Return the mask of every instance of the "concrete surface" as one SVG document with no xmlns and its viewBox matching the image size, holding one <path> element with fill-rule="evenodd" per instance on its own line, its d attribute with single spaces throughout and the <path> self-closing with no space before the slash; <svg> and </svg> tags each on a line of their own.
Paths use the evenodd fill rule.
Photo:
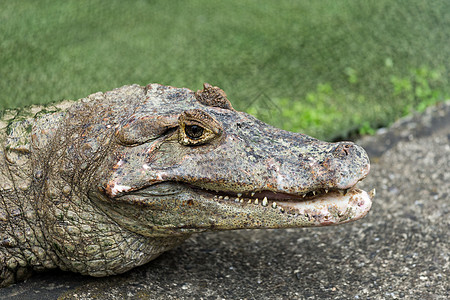
<svg viewBox="0 0 450 300">
<path fill-rule="evenodd" d="M 450 295 L 449 261 L 450 239 L 449 233 L 450 171 L 450 102 L 429 109 L 424 113 L 400 120 L 388 130 L 381 130 L 377 136 L 364 138 L 360 143 L 367 148 L 372 160 L 372 171 L 368 178 L 358 186 L 366 189 L 377 188 L 377 193 L 372 210 L 366 218 L 354 223 L 335 227 L 307 229 L 237 231 L 203 234 L 197 235 L 178 248 L 164 254 L 153 262 L 122 275 L 105 278 L 92 278 L 64 272 L 52 272 L 37 274 L 25 282 L 0 290 L 0 299 L 448 299 Z"/>
</svg>

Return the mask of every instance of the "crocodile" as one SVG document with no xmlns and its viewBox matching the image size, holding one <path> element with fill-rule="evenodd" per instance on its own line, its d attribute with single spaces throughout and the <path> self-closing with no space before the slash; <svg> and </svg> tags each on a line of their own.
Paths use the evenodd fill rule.
<svg viewBox="0 0 450 300">
<path fill-rule="evenodd" d="M 256 228 L 287 228 L 341 224 L 362 218 L 369 211 L 374 192 L 365 192 L 354 186 L 366 177 L 370 168 L 368 156 L 362 148 L 350 142 L 327 143 L 303 134 L 277 129 L 233 108 L 224 91 L 207 83 L 198 91 L 155 84 L 145 86 L 129 85 L 104 93 L 99 92 L 77 101 L 66 100 L 46 106 L 33 106 L 21 109 L 4 111 L 0 121 L 0 287 L 26 279 L 32 272 L 58 268 L 93 276 L 104 276 L 122 273 L 150 261 L 165 251 L 175 247 L 196 232 Z"/>
</svg>

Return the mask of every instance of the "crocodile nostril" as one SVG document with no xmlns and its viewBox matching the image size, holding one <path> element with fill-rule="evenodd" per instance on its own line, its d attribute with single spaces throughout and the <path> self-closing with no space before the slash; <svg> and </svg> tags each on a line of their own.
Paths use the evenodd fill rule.
<svg viewBox="0 0 450 300">
<path fill-rule="evenodd" d="M 341 143 L 334 149 L 333 154 L 336 157 L 343 158 L 351 154 L 349 153 L 351 152 L 354 145 L 353 143 Z"/>
<path fill-rule="evenodd" d="M 351 147 L 353 146 L 346 144 L 348 145 L 344 145 L 343 148 L 343 153 L 344 151 L 346 155 L 348 155 Z"/>
</svg>

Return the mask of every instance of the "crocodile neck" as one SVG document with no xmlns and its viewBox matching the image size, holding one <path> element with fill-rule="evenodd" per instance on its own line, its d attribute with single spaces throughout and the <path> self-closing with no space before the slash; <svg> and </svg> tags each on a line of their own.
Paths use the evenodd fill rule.
<svg viewBox="0 0 450 300">
<path fill-rule="evenodd" d="M 37 217 L 36 208 L 31 201 L 36 193 L 33 183 L 33 172 L 30 148 L 31 120 L 24 117 L 20 110 L 9 110 L 4 113 L 0 125 L 0 139 L 1 143 L 0 152 L 0 259 L 2 268 L 0 270 L 0 283 L 7 284 L 26 277 L 31 269 L 41 270 L 48 268 L 56 268 L 58 260 L 47 244 Z"/>
<path fill-rule="evenodd" d="M 121 227 L 92 203 L 87 196 L 87 191 L 78 190 L 83 186 L 80 182 L 93 175 L 90 169 L 95 170 L 102 159 L 91 154 L 78 161 L 67 161 L 67 152 L 67 139 L 78 134 L 67 124 L 77 122 L 73 115 L 69 117 L 71 107 L 75 102 L 66 101 L 52 107 L 33 106 L 25 110 L 5 112 L 0 123 L 0 264 L 0 286 L 26 278 L 32 270 L 41 270 L 59 267 L 64 270 L 70 270 L 94 276 L 102 276 L 120 273 L 151 260 L 163 252 L 186 239 L 189 235 L 178 237 L 144 237 Z"/>
</svg>

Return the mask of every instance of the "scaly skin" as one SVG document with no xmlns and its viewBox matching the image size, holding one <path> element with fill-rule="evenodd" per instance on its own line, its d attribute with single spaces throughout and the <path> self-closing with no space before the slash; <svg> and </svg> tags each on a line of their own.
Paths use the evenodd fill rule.
<svg viewBox="0 0 450 300">
<path fill-rule="evenodd" d="M 191 234 L 208 230 L 225 230 L 245 228 L 283 228 L 340 224 L 363 217 L 370 208 L 372 195 L 353 187 L 369 173 L 369 160 L 363 149 L 349 142 L 326 143 L 304 135 L 276 129 L 244 113 L 235 111 L 222 90 L 207 84 L 198 92 L 153 84 L 145 87 L 127 86 L 105 93 L 97 93 L 77 101 L 66 101 L 50 107 L 32 107 L 18 111 L 6 111 L 0 123 L 1 154 L 0 159 L 0 287 L 27 277 L 34 270 L 60 268 L 94 276 L 103 276 L 121 273 L 149 261 L 188 238 Z"/>
</svg>

